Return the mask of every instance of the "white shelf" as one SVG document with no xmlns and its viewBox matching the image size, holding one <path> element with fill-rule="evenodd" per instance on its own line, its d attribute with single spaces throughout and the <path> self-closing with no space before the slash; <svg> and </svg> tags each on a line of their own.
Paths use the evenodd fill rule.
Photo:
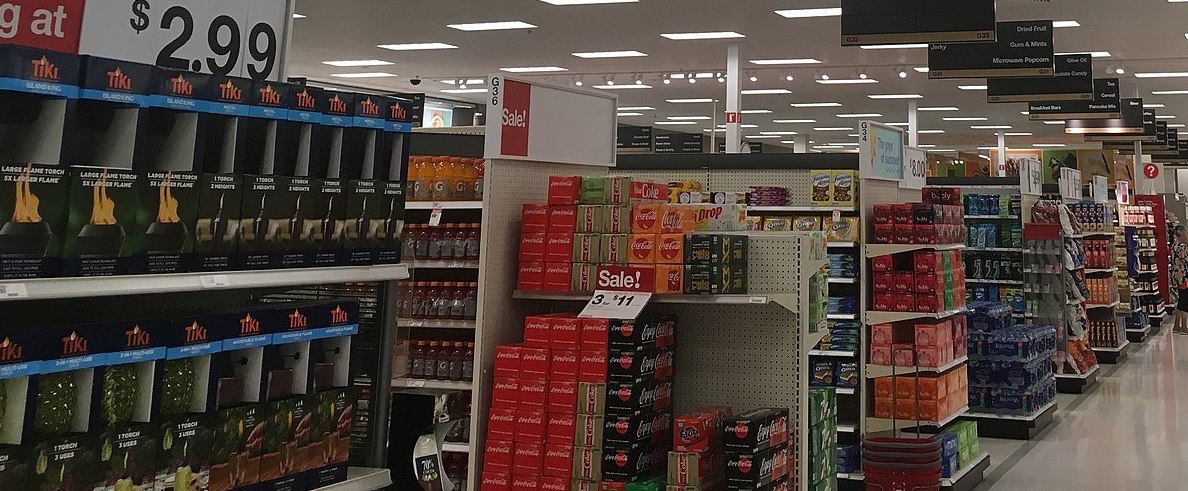
<svg viewBox="0 0 1188 491">
<path fill-rule="evenodd" d="M 1023 281 L 1019 280 L 1007 280 L 985 279 L 976 279 L 966 278 L 966 283 L 983 284 L 1015 285 L 1023 285 Z"/>
<path fill-rule="evenodd" d="M 965 475 L 973 469 L 977 468 L 984 460 L 989 459 L 990 456 L 988 452 L 982 452 L 981 454 L 973 459 L 963 468 L 959 470 L 949 478 L 942 478 L 941 483 L 941 487 L 953 487 L 955 483 L 959 482 Z"/>
<path fill-rule="evenodd" d="M 1116 236 L 1116 231 L 1092 231 L 1090 232 L 1085 232 L 1082 234 L 1086 237 L 1101 236 L 1107 236 L 1111 237 Z"/>
<path fill-rule="evenodd" d="M 1145 326 L 1144 328 L 1140 329 L 1126 329 L 1127 332 L 1136 333 L 1140 333 L 1144 335 L 1144 336 L 1150 332 L 1151 328 L 1150 326 Z"/>
<path fill-rule="evenodd" d="M 448 269 L 478 269 L 479 265 L 479 261 L 475 260 L 465 260 L 461 261 L 451 260 L 415 260 L 412 265 L 413 268 Z"/>
<path fill-rule="evenodd" d="M 857 389 L 855 388 L 839 387 L 835 387 L 836 394 L 847 395 L 854 395 Z"/>
<path fill-rule="evenodd" d="M 853 473 L 838 473 L 836 477 L 840 480 L 845 480 L 864 481 L 864 474 L 860 471 Z"/>
<path fill-rule="evenodd" d="M 1157 314 L 1148 314 L 1148 317 L 1153 318 L 1160 318 L 1160 319 L 1166 316 L 1168 312 L 1164 311 Z"/>
<path fill-rule="evenodd" d="M 755 295 L 695 295 L 665 294 L 665 295 L 652 295 L 650 303 L 680 304 L 724 305 L 765 305 L 771 303 L 779 303 L 783 305 L 796 305 L 796 301 L 791 294 L 785 295 L 780 294 L 768 295 L 759 294 Z M 517 299 L 586 302 L 591 298 L 593 293 L 543 292 L 516 290 L 512 296 Z"/>
<path fill-rule="evenodd" d="M 423 379 L 403 378 L 395 378 L 392 382 L 392 388 L 400 390 L 407 389 L 419 389 L 449 391 L 467 391 L 472 390 L 473 383 L 469 381 L 450 381 Z"/>
<path fill-rule="evenodd" d="M 1123 344 L 1116 348 L 1100 347 L 1091 347 L 1092 350 L 1097 351 L 1106 352 L 1119 353 L 1125 349 L 1131 343 L 1127 340 L 1123 340 Z"/>
<path fill-rule="evenodd" d="M 856 320 L 858 315 L 854 314 L 828 314 L 827 317 L 828 320 Z"/>
<path fill-rule="evenodd" d="M 895 312 L 867 311 L 865 315 L 867 324 L 877 324 L 892 323 L 921 318 L 928 318 L 941 319 L 967 312 L 965 308 L 960 308 L 937 313 L 923 312 Z"/>
<path fill-rule="evenodd" d="M 853 351 L 818 350 L 811 350 L 807 353 L 811 356 L 831 357 L 852 358 L 857 356 L 857 352 Z"/>
<path fill-rule="evenodd" d="M 1082 239 L 1085 237 L 1084 234 L 1070 234 L 1063 237 L 1066 239 Z"/>
<path fill-rule="evenodd" d="M 1004 420 L 1021 421 L 1033 421 L 1053 407 L 1057 404 L 1056 398 L 1035 412 L 1029 415 L 1010 415 L 991 413 L 976 412 L 970 411 L 965 414 L 966 417 L 977 418 L 988 418 Z"/>
<path fill-rule="evenodd" d="M 397 322 L 397 327 L 412 328 L 430 328 L 453 329 L 476 329 L 476 321 L 454 320 L 434 320 L 412 319 L 400 318 Z"/>
<path fill-rule="evenodd" d="M 828 282 L 832 284 L 852 284 L 857 283 L 857 278 L 838 278 L 830 277 Z"/>
<path fill-rule="evenodd" d="M 451 443 L 447 442 L 442 445 L 441 450 L 442 452 L 463 453 L 469 453 L 470 449 L 469 445 L 464 443 Z"/>
<path fill-rule="evenodd" d="M 747 206 L 748 212 L 756 212 L 760 213 L 767 212 L 830 212 L 836 211 L 853 213 L 857 210 L 852 206 Z"/>
<path fill-rule="evenodd" d="M 972 252 L 999 252 L 1020 253 L 1024 252 L 1022 248 L 1006 247 L 967 247 L 965 251 Z"/>
<path fill-rule="evenodd" d="M 1095 269 L 1087 268 L 1085 271 L 1086 274 L 1103 273 L 1112 273 L 1117 271 L 1116 267 L 1112 268 L 1100 269 Z"/>
<path fill-rule="evenodd" d="M 866 258 L 875 257 L 916 251 L 919 250 L 936 250 L 940 251 L 965 249 L 965 244 L 867 244 L 865 247 Z"/>
<path fill-rule="evenodd" d="M 1095 365 L 1087 373 L 1081 374 L 1056 374 L 1055 377 L 1057 378 L 1072 379 L 1086 379 L 1098 371 L 1101 365 Z"/>
<path fill-rule="evenodd" d="M 1139 229 L 1156 229 L 1156 226 L 1153 224 L 1125 224 L 1124 227 L 1134 228 Z"/>
<path fill-rule="evenodd" d="M 422 201 L 411 201 L 406 203 L 406 209 L 411 210 L 430 210 L 439 208 L 445 210 L 481 210 L 483 207 L 483 201 L 442 201 L 438 202 Z"/>
<path fill-rule="evenodd" d="M 1157 291 L 1141 291 L 1137 290 L 1130 293 L 1131 296 L 1153 296 L 1162 295 Z"/>
<path fill-rule="evenodd" d="M 1119 301 L 1115 301 L 1109 304 L 1086 304 L 1086 308 L 1090 309 L 1101 308 L 1113 308 L 1119 305 Z"/>
<path fill-rule="evenodd" d="M 840 433 L 857 433 L 857 425 L 849 424 L 837 424 L 837 431 Z"/>
<path fill-rule="evenodd" d="M 855 242 L 829 242 L 828 245 L 829 248 L 850 248 L 857 247 L 858 244 Z"/>
<path fill-rule="evenodd" d="M 1019 220 L 1020 217 L 1016 215 L 1009 215 L 1005 216 L 999 215 L 964 215 L 964 219 L 979 219 L 988 220 L 992 219 L 1011 220 Z"/>
<path fill-rule="evenodd" d="M 373 491 L 385 488 L 392 485 L 391 475 L 389 469 L 355 467 L 349 467 L 347 475 L 347 480 L 343 482 L 315 489 L 315 491 Z"/>
<path fill-rule="evenodd" d="M 1136 248 L 1136 251 L 1140 253 L 1155 253 L 1157 252 L 1157 248 Z"/>
<path fill-rule="evenodd" d="M 400 280 L 409 278 L 408 268 L 403 264 L 387 265 L 224 272 L 216 273 L 184 273 L 153 275 L 33 279 L 0 282 L 0 290 L 7 294 L 0 296 L 0 302 L 29 299 L 55 299 L 205 291 L 214 290 L 247 289 L 310 285 Z"/>
<path fill-rule="evenodd" d="M 895 376 L 912 374 L 917 373 L 943 373 L 964 364 L 968 361 L 968 356 L 966 355 L 938 367 L 907 367 L 867 364 L 865 372 L 867 378 L 880 378 L 895 375 Z"/>
</svg>

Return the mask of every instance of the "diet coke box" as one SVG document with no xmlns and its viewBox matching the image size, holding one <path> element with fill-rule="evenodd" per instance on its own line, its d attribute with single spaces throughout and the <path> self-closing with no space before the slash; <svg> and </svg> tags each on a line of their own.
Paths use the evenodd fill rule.
<svg viewBox="0 0 1188 491">
<path fill-rule="evenodd" d="M 490 408 L 489 413 L 487 440 L 501 440 L 510 441 L 514 440 L 516 431 L 516 410 L 509 408 Z"/>
<path fill-rule="evenodd" d="M 501 345 L 496 347 L 493 373 L 496 378 L 504 377 L 513 378 L 519 377 L 520 373 L 520 359 L 521 345 Z"/>
<path fill-rule="evenodd" d="M 549 208 L 547 204 L 523 204 L 522 210 L 521 233 L 544 233 L 548 230 Z"/>
<path fill-rule="evenodd" d="M 493 470 L 499 472 L 510 472 L 513 465 L 513 442 L 509 440 L 492 440 L 488 439 L 486 442 L 484 464 L 486 470 Z"/>
<path fill-rule="evenodd" d="M 510 473 L 486 470 L 482 474 L 480 491 L 511 491 L 511 478 Z"/>
<path fill-rule="evenodd" d="M 578 382 L 567 380 L 558 380 L 554 378 L 549 381 L 549 392 L 547 398 L 547 408 L 550 412 L 567 413 L 571 414 L 575 412 L 577 405 L 577 390 Z"/>
</svg>

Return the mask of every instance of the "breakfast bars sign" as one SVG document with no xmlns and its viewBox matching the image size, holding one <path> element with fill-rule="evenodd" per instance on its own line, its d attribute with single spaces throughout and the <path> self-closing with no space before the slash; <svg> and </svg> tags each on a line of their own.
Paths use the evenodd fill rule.
<svg viewBox="0 0 1188 491">
<path fill-rule="evenodd" d="M 497 75 L 491 75 L 487 100 L 491 116 L 487 121 L 485 155 L 486 159 L 507 159 L 603 166 L 608 167 L 616 165 L 617 139 L 616 95 L 603 92 L 549 85 Z"/>
</svg>

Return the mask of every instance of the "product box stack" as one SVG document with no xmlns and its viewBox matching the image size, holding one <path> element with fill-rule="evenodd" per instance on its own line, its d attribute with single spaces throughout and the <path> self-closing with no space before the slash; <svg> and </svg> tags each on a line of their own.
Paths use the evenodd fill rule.
<svg viewBox="0 0 1188 491">
<path fill-rule="evenodd" d="M 795 468 L 794 453 L 790 450 L 789 413 L 786 409 L 758 409 L 725 418 L 722 430 L 722 441 L 725 452 L 725 476 L 726 488 L 730 490 L 774 490 L 787 491 Z"/>
<path fill-rule="evenodd" d="M 959 188 L 933 188 L 923 188 L 922 195 L 924 199 L 922 203 L 899 203 L 874 205 L 874 235 L 870 243 L 879 244 L 946 244 L 965 243 L 967 233 L 964 220 L 961 192 Z"/>
<path fill-rule="evenodd" d="M 663 479 L 651 479 L 662 471 L 672 437 L 672 385 L 675 318 L 661 317 L 636 320 L 580 319 L 574 314 L 551 314 L 526 317 L 523 344 L 498 346 L 496 350 L 493 391 L 485 450 L 482 490 L 520 489 L 627 489 L 662 489 Z"/>
<path fill-rule="evenodd" d="M 677 417 L 674 423 L 673 448 L 668 457 L 667 491 L 720 491 L 725 489 L 725 457 L 722 442 L 723 420 L 731 416 L 732 410 L 726 407 L 706 407 L 685 415 Z"/>
<path fill-rule="evenodd" d="M 947 428 L 946 431 L 937 436 L 942 442 L 942 477 L 949 478 L 961 470 L 974 463 L 975 459 L 981 454 L 980 441 L 978 436 L 977 423 L 972 421 L 963 421 L 954 424 Z"/>
<path fill-rule="evenodd" d="M 832 388 L 814 388 L 809 390 L 809 421 L 810 427 L 808 455 L 809 455 L 808 478 L 810 491 L 825 491 L 837 489 L 838 456 L 837 449 L 837 408 L 836 391 Z"/>
<path fill-rule="evenodd" d="M 639 181 L 626 177 L 552 176 L 549 182 L 548 203 L 523 205 L 517 289 L 526 291 L 585 292 L 601 289 L 644 291 L 659 293 L 746 293 L 746 236 L 693 234 L 699 232 L 745 231 L 746 206 L 736 204 L 665 204 L 667 187 L 662 184 Z M 729 255 L 710 255 L 710 248 L 716 246 Z"/>
<path fill-rule="evenodd" d="M 869 310 L 897 312 L 941 312 L 963 308 L 966 301 L 965 271 L 960 250 L 937 251 L 925 250 L 907 254 L 877 256 L 871 260 L 872 304 Z"/>
<path fill-rule="evenodd" d="M 1053 400 L 1056 394 L 1052 357 L 1057 347 L 1056 330 L 1051 326 L 1013 325 L 1009 309 L 1001 303 L 979 302 L 970 305 L 970 328 L 968 344 L 969 366 L 969 404 L 972 411 L 1000 414 L 1021 415 L 1033 414 Z"/>
</svg>

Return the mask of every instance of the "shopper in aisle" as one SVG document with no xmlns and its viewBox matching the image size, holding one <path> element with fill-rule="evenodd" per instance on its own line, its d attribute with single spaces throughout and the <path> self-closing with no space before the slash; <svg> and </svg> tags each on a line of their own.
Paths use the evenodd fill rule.
<svg viewBox="0 0 1188 491">
<path fill-rule="evenodd" d="M 1174 240 L 1171 252 L 1171 281 L 1177 290 L 1178 298 L 1175 313 L 1173 332 L 1177 334 L 1188 334 L 1188 275 L 1186 271 L 1188 267 L 1188 233 L 1183 225 L 1179 225 L 1172 229 Z"/>
</svg>

